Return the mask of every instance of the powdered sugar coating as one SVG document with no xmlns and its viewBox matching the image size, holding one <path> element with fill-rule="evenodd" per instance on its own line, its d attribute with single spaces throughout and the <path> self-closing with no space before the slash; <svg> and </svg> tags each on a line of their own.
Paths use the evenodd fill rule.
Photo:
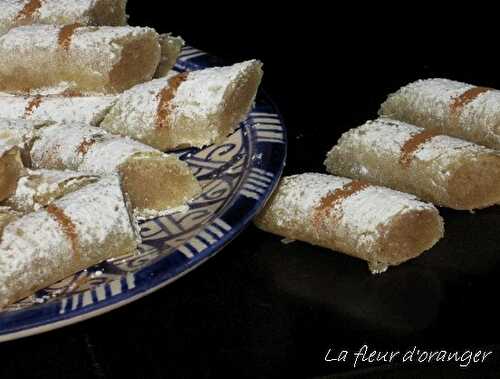
<svg viewBox="0 0 500 379">
<path fill-rule="evenodd" d="M 94 184 L 90 184 L 77 191 L 71 193 L 58 200 L 54 203 L 57 207 L 63 210 L 66 215 L 75 224 L 80 244 L 89 246 L 102 243 L 111 235 L 126 235 L 132 240 L 138 240 L 134 230 L 131 226 L 131 220 L 129 212 L 126 207 L 120 184 L 120 179 L 118 175 L 111 175 L 103 178 Z"/>
<path fill-rule="evenodd" d="M 87 126 L 82 124 L 56 124 L 43 128 L 37 133 L 37 138 L 31 149 L 31 155 L 32 163 L 34 168 L 62 169 L 78 170 L 84 158 L 81 149 L 82 144 L 90 143 L 103 140 L 107 137 L 107 133 L 99 128 Z"/>
<path fill-rule="evenodd" d="M 23 8 L 24 4 L 22 2 L 15 0 L 3 0 L 1 5 L 0 14 L 0 35 L 3 34 L 15 25 L 14 21 L 16 17 Z"/>
<path fill-rule="evenodd" d="M 414 154 L 415 158 L 422 161 L 434 161 L 439 159 L 442 162 L 451 162 L 458 157 L 465 153 L 476 154 L 494 153 L 494 151 L 473 143 L 462 140 L 444 135 L 437 135 L 420 147 Z"/>
<path fill-rule="evenodd" d="M 97 174 L 103 174 L 116 171 L 119 167 L 121 165 L 128 160 L 140 155 L 162 155 L 166 156 L 166 155 L 150 147 L 138 142 L 125 137 L 123 138 L 116 138 L 112 137 L 105 139 L 91 148 L 84 158 L 80 166 L 81 170 L 93 172 Z M 106 159 L 101 158 L 106 155 Z"/>
<path fill-rule="evenodd" d="M 40 130 L 37 134 L 37 138 L 30 152 L 34 168 L 51 168 L 68 169 L 93 173 L 98 175 L 116 172 L 120 165 L 137 153 L 146 153 L 163 154 L 152 148 L 130 139 L 112 135 L 99 128 L 80 124 L 55 124 Z"/>
<path fill-rule="evenodd" d="M 102 3 L 106 3 L 110 13 L 115 15 L 112 20 L 105 20 L 111 25 L 124 25 L 126 21 L 125 9 L 126 5 L 126 0 L 116 0 L 104 2 L 103 0 L 43 0 L 42 6 L 39 11 L 39 17 L 37 21 L 41 23 L 60 24 L 64 24 L 79 23 L 85 25 L 95 25 L 99 23 L 98 16 L 95 12 Z"/>
<path fill-rule="evenodd" d="M 133 199 L 133 195 L 147 199 L 157 193 L 155 189 L 143 188 L 159 181 L 164 186 L 173 190 L 167 196 L 172 197 L 172 192 L 178 192 L 185 195 L 170 203 L 172 207 L 183 205 L 198 193 L 201 189 L 186 163 L 179 160 L 176 156 L 167 154 L 132 139 L 111 134 L 100 128 L 75 123 L 70 125 L 66 124 L 56 124 L 48 126 L 37 131 L 36 136 L 31 148 L 31 160 L 33 168 L 60 169 L 69 169 L 99 175 L 109 174 L 119 172 L 128 177 L 124 171 L 135 164 L 135 172 L 131 174 L 131 178 L 137 177 L 142 169 L 150 166 L 150 162 L 154 162 L 158 170 L 168 170 L 168 176 L 159 178 L 152 175 L 127 188 L 128 193 Z M 176 187 L 174 184 L 179 178 L 186 179 L 187 184 Z M 143 206 L 134 205 L 137 215 L 146 216 L 142 211 Z M 162 208 L 157 210 L 157 214 L 166 210 Z M 151 215 L 151 211 L 147 209 L 147 215 Z"/>
<path fill-rule="evenodd" d="M 413 134 L 417 134 L 422 130 L 412 125 L 386 119 L 378 119 L 373 121 L 369 121 L 357 128 L 354 128 L 344 133 L 340 139 L 339 144 L 344 142 L 358 145 L 362 144 L 372 146 L 374 150 L 381 151 L 386 151 L 391 154 L 399 154 L 404 144 L 410 139 Z"/>
<path fill-rule="evenodd" d="M 406 192 L 415 194 L 421 198 L 434 203 L 456 209 L 468 209 L 483 208 L 500 201 L 499 183 L 496 174 L 484 175 L 485 171 L 500 174 L 500 155 L 497 151 L 467 141 L 444 135 L 440 135 L 404 122 L 383 118 L 368 122 L 343 134 L 338 143 L 328 154 L 325 163 L 329 173 L 365 180 Z"/>
<path fill-rule="evenodd" d="M 24 288 L 23 294 L 27 297 L 29 289 L 35 288 L 37 284 L 43 283 L 43 278 L 48 277 L 59 269 L 69 267 L 73 258 L 70 241 L 66 237 L 55 219 L 50 216 L 46 211 L 42 210 L 38 212 L 28 214 L 10 223 L 5 227 L 0 244 L 0 285 L 0 308 L 13 301 L 12 294 Z"/>
<path fill-rule="evenodd" d="M 95 49 L 108 49 L 109 53 L 111 54 L 117 51 L 118 43 L 125 38 L 136 38 L 146 34 L 153 34 L 158 41 L 158 35 L 154 29 L 147 27 L 117 26 L 118 27 L 102 26 L 99 27 L 82 27 L 76 29 L 72 37 L 70 49 L 85 51 L 95 51 Z"/>
<path fill-rule="evenodd" d="M 9 30 L 7 33 L 0 37 L 0 47 L 4 49 L 10 49 L 14 50 L 27 51 L 35 46 L 37 49 L 42 50 L 55 51 L 59 47 L 58 43 L 59 33 L 61 28 L 57 26 L 47 25 L 32 25 L 27 26 L 22 26 Z"/>
<path fill-rule="evenodd" d="M 175 118 L 185 117 L 193 119 L 200 117 L 206 117 L 217 113 L 226 100 L 225 96 L 229 86 L 233 85 L 242 76 L 253 66 L 259 63 L 255 60 L 251 60 L 229 66 L 223 67 L 214 67 L 202 70 L 191 72 L 186 80 L 180 85 L 172 102 L 172 118 L 175 122 Z"/>
<path fill-rule="evenodd" d="M 442 122 L 450 116 L 450 105 L 453 99 L 457 98 L 468 90 L 474 86 L 468 84 L 457 82 L 451 80 L 439 78 L 435 79 L 419 80 L 401 88 L 395 93 L 390 95 L 386 101 L 381 107 L 381 114 L 393 118 L 398 118 L 394 116 L 400 113 L 391 106 L 402 99 L 411 99 L 411 106 L 420 109 L 424 117 L 431 117 Z"/>
<path fill-rule="evenodd" d="M 37 122 L 28 121 L 19 119 L 19 120 L 0 118 L 0 142 L 7 145 L 9 144 L 24 148 L 26 143 L 30 141 L 34 136 L 37 129 L 44 126 L 49 123 L 43 121 Z"/>
<path fill-rule="evenodd" d="M 255 60 L 251 60 L 226 67 L 216 67 L 190 72 L 173 93 L 173 97 L 167 105 L 166 118 L 163 122 L 165 126 L 159 127 L 159 107 L 162 100 L 162 91 L 169 88 L 169 81 L 176 73 L 171 73 L 163 78 L 156 79 L 146 83 L 140 84 L 126 91 L 120 96 L 100 126 L 111 132 L 128 136 L 161 149 L 191 146 L 201 147 L 212 143 L 225 136 L 236 128 L 241 119 L 236 120 L 229 130 L 223 130 L 223 120 L 231 91 L 234 87 L 245 85 L 251 72 L 261 72 L 261 63 Z M 186 130 L 197 125 L 203 125 L 202 130 L 191 131 L 192 135 Z M 251 106 L 251 101 L 248 102 L 245 114 Z M 169 138 L 173 141 L 164 140 Z"/>
<path fill-rule="evenodd" d="M 159 101 L 159 94 L 164 87 L 168 85 L 168 77 L 153 80 L 142 84 L 137 85 L 126 91 L 118 97 L 118 99 L 105 118 L 102 124 L 103 128 L 113 133 L 118 133 L 124 135 L 130 135 L 139 140 L 147 137 L 149 133 L 153 133 L 156 126 L 156 118 Z"/>
<path fill-rule="evenodd" d="M 15 28 L 0 37 L 0 90 L 11 93 L 28 93 L 35 94 L 39 91 L 54 93 L 51 87 L 59 87 L 85 94 L 117 93 L 134 85 L 152 79 L 161 56 L 161 49 L 158 41 L 159 35 L 152 28 L 123 26 L 113 27 L 104 26 L 98 27 L 63 27 L 52 25 L 30 25 Z M 131 54 L 132 48 L 137 54 Z"/>
<path fill-rule="evenodd" d="M 369 121 L 357 128 L 351 130 L 343 134 L 339 144 L 352 144 L 356 146 L 365 146 L 382 154 L 389 154 L 397 159 L 401 154 L 404 145 L 414 136 L 422 133 L 425 129 L 407 123 L 389 119 L 383 117 L 372 121 Z M 438 159 L 440 166 L 445 167 L 457 158 L 467 152 L 472 154 L 483 153 L 494 153 L 494 151 L 484 147 L 467 141 L 444 135 L 437 135 L 420 145 L 417 150 L 413 153 L 413 159 L 429 162 L 434 161 Z"/>
<path fill-rule="evenodd" d="M 328 196 L 352 183 L 351 179 L 322 174 L 308 173 L 283 178 L 269 203 L 257 220 L 257 225 L 287 237 L 292 237 L 323 245 L 329 241 L 335 241 L 336 246 L 344 246 L 344 252 L 360 257 L 370 262 L 380 270 L 380 263 L 385 260 L 378 255 L 382 240 L 385 232 L 396 216 L 400 216 L 410 212 L 432 212 L 437 218 L 438 212 L 432 204 L 422 202 L 412 195 L 377 186 L 367 185 L 334 203 L 331 208 L 324 203 Z M 391 263 L 386 262 L 384 267 Z"/>
<path fill-rule="evenodd" d="M 415 124 L 427 128 L 436 129 L 443 133 L 465 139 L 494 148 L 500 148 L 500 91 L 489 88 L 479 87 L 470 84 L 444 79 L 429 79 L 413 82 L 403 87 L 389 97 L 382 105 L 379 114 Z M 480 90 L 473 94 L 467 97 L 468 91 Z M 466 100 L 460 104 L 460 99 L 465 96 Z"/>
<path fill-rule="evenodd" d="M 78 23 L 85 25 L 96 25 L 105 22 L 110 25 L 121 25 L 125 24 L 126 20 L 125 14 L 126 0 L 102 1 L 104 0 L 40 0 L 41 6 L 33 11 L 29 17 L 23 17 L 21 12 L 26 5 L 30 3 L 30 0 L 2 0 L 0 11 L 0 35 L 19 24 L 33 23 L 34 24 L 56 24 L 60 25 Z M 99 9 L 102 14 L 104 8 L 109 17 L 103 17 L 96 13 Z"/>
<path fill-rule="evenodd" d="M 40 170 L 27 170 L 27 173 L 19 178 L 17 185 L 16 191 L 6 202 L 19 211 L 26 212 L 35 211 L 52 202 L 63 195 L 70 189 L 74 191 L 87 184 L 97 181 L 99 177 L 82 172 L 78 172 L 67 170 L 49 170 L 44 169 Z"/>
<path fill-rule="evenodd" d="M 104 178 L 58 200 L 53 203 L 74 226 L 75 235 L 72 241 L 58 219 L 44 209 L 28 214 L 9 224 L 5 227 L 0 245 L 0 307 L 5 305 L 22 295 L 26 296 L 32 290 L 45 286 L 74 272 L 109 258 L 114 254 L 130 253 L 135 251 L 137 236 L 126 208 L 120 185 L 119 179 L 117 175 Z M 126 250 L 117 251 L 118 248 Z"/>
<path fill-rule="evenodd" d="M 69 50 L 78 50 L 92 54 L 98 51 L 106 55 L 113 56 L 117 59 L 120 46 L 117 42 L 122 39 L 137 37 L 145 34 L 152 33 L 158 38 L 157 34 L 152 28 L 146 27 L 116 26 L 117 27 L 107 26 L 83 26 L 74 30 L 71 39 Z M 0 47 L 4 49 L 11 49 L 21 51 L 29 49 L 46 50 L 54 52 L 60 48 L 59 42 L 61 26 L 55 25 L 30 25 L 26 26 L 22 26 L 12 29 L 7 33 L 0 37 Z"/>
<path fill-rule="evenodd" d="M 116 96 L 99 96 L 77 97 L 51 96 L 35 97 L 13 96 L 0 96 L 0 114 L 6 118 L 16 119 L 20 118 L 32 120 L 48 120 L 56 122 L 69 123 L 83 123 L 95 126 L 98 126 L 116 100 Z M 29 106 L 34 103 L 37 105 Z"/>
<path fill-rule="evenodd" d="M 342 216 L 339 220 L 332 218 L 330 227 L 341 228 L 347 232 L 359 235 L 359 240 L 361 244 L 374 242 L 380 235 L 378 234 L 379 226 L 384 225 L 391 221 L 394 216 L 412 210 L 435 209 L 432 204 L 422 202 L 413 195 L 378 186 L 368 186 L 368 187 L 346 198 L 336 205 L 336 213 Z M 286 226 L 298 222 L 303 223 L 304 227 L 314 230 L 316 226 L 303 221 L 313 219 L 316 211 L 324 197 L 351 182 L 351 179 L 316 173 L 307 173 L 283 178 L 276 195 L 270 206 L 271 212 L 279 212 L 278 226 Z"/>
</svg>

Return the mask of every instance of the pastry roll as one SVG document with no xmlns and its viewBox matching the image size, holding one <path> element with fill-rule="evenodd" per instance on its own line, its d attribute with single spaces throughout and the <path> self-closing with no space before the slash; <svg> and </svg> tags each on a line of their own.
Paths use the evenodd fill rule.
<svg viewBox="0 0 500 379">
<path fill-rule="evenodd" d="M 156 216 L 162 211 L 183 206 L 195 196 L 201 192 L 200 186 L 186 163 L 179 160 L 176 156 L 163 153 L 139 142 L 126 138 L 110 134 L 99 128 L 76 124 L 56 124 L 40 128 L 29 152 L 33 168 L 58 169 L 67 169 L 100 175 L 119 172 L 122 178 L 122 186 L 128 195 L 137 215 L 141 217 L 149 217 Z"/>
<path fill-rule="evenodd" d="M 120 185 L 120 180 L 116 174 L 104 178 L 79 190 L 65 196 L 44 208 L 21 217 L 7 224 L 4 228 L 0 243 L 0 308 L 25 297 L 76 272 L 80 271 L 109 258 L 136 253 L 138 237 L 137 226 L 129 215 Z"/>
<path fill-rule="evenodd" d="M 117 98 L 113 96 L 90 96 L 86 97 L 64 96 L 39 96 L 0 96 L 0 115 L 6 118 L 17 119 L 19 118 L 33 120 L 46 120 L 69 123 L 77 122 L 91 125 L 98 126 Z"/>
<path fill-rule="evenodd" d="M 397 265 L 419 255 L 433 246 L 443 235 L 443 221 L 434 205 L 420 201 L 412 195 L 373 185 L 366 182 L 328 175 L 312 173 L 284 177 L 263 210 L 256 218 L 256 225 L 263 230 L 289 238 L 307 242 L 344 253 L 367 261 L 373 273 L 383 272 L 389 266 Z"/>
<path fill-rule="evenodd" d="M 36 24 L 50 24 L 63 25 L 77 23 L 84 25 L 103 25 L 116 26 L 125 25 L 127 20 L 125 12 L 126 4 L 126 0 L 2 0 L 0 8 L 0 35 L 15 27 L 23 25 Z"/>
<path fill-rule="evenodd" d="M 16 190 L 4 203 L 6 205 L 17 211 L 25 213 L 35 211 L 50 204 L 54 201 L 89 184 L 93 183 L 99 180 L 99 176 L 67 170 L 62 171 L 58 170 L 43 170 L 29 170 L 18 179 Z"/>
<path fill-rule="evenodd" d="M 12 144 L 4 143 L 0 138 L 0 202 L 11 195 L 15 190 L 17 181 L 24 167 L 22 161 L 20 151 L 18 147 Z"/>
<path fill-rule="evenodd" d="M 485 87 L 481 87 L 445 79 L 430 79 L 426 80 L 420 80 L 403 87 L 389 97 L 382 105 L 379 113 L 388 117 L 407 122 L 445 134 L 464 139 L 496 149 L 500 149 L 500 91 Z"/>
<path fill-rule="evenodd" d="M 253 102 L 262 77 L 261 62 L 253 60 L 226 67 L 219 67 L 172 75 L 135 86 L 122 94 L 101 123 L 101 127 L 112 133 L 125 135 L 161 150 L 166 150 L 184 147 L 201 147 L 222 140 L 238 126 L 239 122 L 243 121 Z"/>
<path fill-rule="evenodd" d="M 0 91 L 12 93 L 41 93 L 78 92 L 86 94 L 95 93 L 118 93 L 135 85 L 152 79 L 160 60 L 161 51 L 158 34 L 152 28 L 142 27 L 107 27 L 81 27 L 77 24 L 63 26 L 43 25 L 17 27 L 0 37 Z"/>
<path fill-rule="evenodd" d="M 489 206 L 500 202 L 500 153 L 480 145 L 440 134 L 402 122 L 382 118 L 378 118 L 343 134 L 338 143 L 328 154 L 325 163 L 328 173 L 364 180 L 414 194 L 423 199 L 445 207 L 462 210 L 470 210 Z"/>
<path fill-rule="evenodd" d="M 169 34 L 161 34 L 159 40 L 161 48 L 161 55 L 160 62 L 157 68 L 155 75 L 156 78 L 165 77 L 174 66 L 184 44 L 184 40 L 180 37 L 176 37 Z"/>
</svg>

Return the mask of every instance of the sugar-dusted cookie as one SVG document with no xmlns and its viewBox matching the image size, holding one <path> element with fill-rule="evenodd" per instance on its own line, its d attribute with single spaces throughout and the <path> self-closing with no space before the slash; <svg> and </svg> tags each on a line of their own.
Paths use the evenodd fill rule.
<svg viewBox="0 0 500 379">
<path fill-rule="evenodd" d="M 402 122 L 383 118 L 368 122 L 343 134 L 338 143 L 328 154 L 325 163 L 328 173 L 364 180 L 405 192 L 412 193 L 423 199 L 445 207 L 468 210 L 487 207 L 500 202 L 500 153 L 477 144 L 437 133 Z"/>
<path fill-rule="evenodd" d="M 443 222 L 436 208 L 431 204 L 419 201 L 415 196 L 351 179 L 322 174 L 308 173 L 283 178 L 274 194 L 256 219 L 256 225 L 263 230 L 292 239 L 304 241 L 344 253 L 367 261 L 373 273 L 385 271 L 388 266 L 397 265 L 419 255 L 433 246 L 443 235 Z"/>
<path fill-rule="evenodd" d="M 209 144 L 220 142 L 239 125 L 243 120 L 253 104 L 262 76 L 261 62 L 252 60 L 230 66 L 210 68 L 197 71 L 175 74 L 138 85 L 121 94 L 101 124 L 101 127 L 113 133 L 125 135 L 161 150 L 174 149 L 184 147 L 202 147 Z"/>
<path fill-rule="evenodd" d="M 444 134 L 464 139 L 496 149 L 500 149 L 500 91 L 486 87 L 481 87 L 445 79 L 428 79 L 418 81 L 408 84 L 389 96 L 382 105 L 379 113 L 385 116 L 417 125 Z"/>
<path fill-rule="evenodd" d="M 0 308 L 27 296 L 70 275 L 109 258 L 136 253 L 138 239 L 137 226 L 129 214 L 122 192 L 118 175 L 111 175 L 60 198 L 46 207 L 32 213 L 27 214 L 5 225 L 0 240 Z"/>
<path fill-rule="evenodd" d="M 15 27 L 23 25 L 38 24 L 48 24 L 63 25 L 77 23 L 84 25 L 101 25 L 118 26 L 126 24 L 127 18 L 125 11 L 127 0 L 2 0 L 0 4 L 0 35 Z"/>
<path fill-rule="evenodd" d="M 76 24 L 62 26 L 48 25 L 24 26 L 12 29 L 0 37 L 0 91 L 11 93 L 45 94 L 50 93 L 118 93 L 135 85 L 152 79 L 160 61 L 161 51 L 158 34 L 152 28 L 127 26 L 113 27 L 106 26 L 96 27 L 87 27 Z"/>
</svg>

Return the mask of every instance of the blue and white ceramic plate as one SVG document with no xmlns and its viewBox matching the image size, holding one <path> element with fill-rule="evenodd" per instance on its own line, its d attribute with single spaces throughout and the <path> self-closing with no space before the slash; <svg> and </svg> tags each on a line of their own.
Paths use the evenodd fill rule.
<svg viewBox="0 0 500 379">
<path fill-rule="evenodd" d="M 203 193 L 191 203 L 189 212 L 161 217 L 141 224 L 142 243 L 138 255 L 106 262 L 72 276 L 0 312 L 0 342 L 40 333 L 71 324 L 90 318 L 127 304 L 163 287 L 196 267 L 219 251 L 242 231 L 264 204 L 276 185 L 284 166 L 286 151 L 286 135 L 282 120 L 275 105 L 260 91 L 254 108 L 238 130 L 221 145 L 210 146 L 202 150 L 184 150 L 176 153 L 189 164 L 203 187 Z M 176 71 L 195 70 L 221 64 L 217 59 L 191 47 L 185 47 L 176 66 Z"/>
</svg>

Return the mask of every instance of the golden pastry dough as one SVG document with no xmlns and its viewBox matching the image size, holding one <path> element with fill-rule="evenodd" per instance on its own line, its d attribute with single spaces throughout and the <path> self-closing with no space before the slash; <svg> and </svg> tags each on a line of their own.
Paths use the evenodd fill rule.
<svg viewBox="0 0 500 379">
<path fill-rule="evenodd" d="M 9 223 L 4 227 L 0 243 L 0 308 L 14 302 L 66 277 L 109 258 L 136 253 L 138 237 L 138 228 L 130 216 L 120 186 L 120 181 L 118 175 L 111 175 L 60 198 L 46 207 L 32 213 L 27 214 Z"/>
<path fill-rule="evenodd" d="M 500 202 L 500 153 L 477 144 L 440 134 L 402 122 L 381 118 L 344 133 L 338 143 L 328 154 L 325 164 L 328 172 L 335 174 L 363 180 L 413 194 L 423 199 L 445 207 L 462 210 L 468 210 L 487 207 Z"/>
<path fill-rule="evenodd" d="M 420 201 L 412 195 L 373 185 L 360 181 L 323 174 L 308 173 L 283 178 L 278 187 L 263 210 L 257 217 L 255 223 L 261 229 L 294 240 L 300 240 L 344 253 L 367 261 L 373 273 L 383 272 L 389 266 L 397 265 L 419 255 L 433 246 L 443 235 L 443 222 L 436 208 L 431 204 Z"/>
</svg>

